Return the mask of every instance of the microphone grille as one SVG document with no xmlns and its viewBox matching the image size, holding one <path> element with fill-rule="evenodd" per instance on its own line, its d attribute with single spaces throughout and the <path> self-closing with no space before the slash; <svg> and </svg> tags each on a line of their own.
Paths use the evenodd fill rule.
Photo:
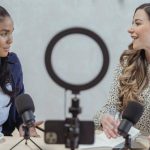
<svg viewBox="0 0 150 150">
<path fill-rule="evenodd" d="M 15 105 L 17 109 L 17 111 L 20 115 L 24 112 L 28 110 L 30 110 L 34 112 L 35 110 L 34 104 L 32 98 L 31 99 L 30 95 L 26 94 L 22 94 L 18 96 L 17 96 L 15 100 Z"/>
<path fill-rule="evenodd" d="M 127 106 L 123 113 L 122 118 L 125 119 L 126 119 L 130 121 L 134 124 L 136 124 L 142 115 L 142 114 L 144 110 L 143 104 L 142 106 L 140 103 L 139 103 L 135 101 L 129 101 Z"/>
</svg>

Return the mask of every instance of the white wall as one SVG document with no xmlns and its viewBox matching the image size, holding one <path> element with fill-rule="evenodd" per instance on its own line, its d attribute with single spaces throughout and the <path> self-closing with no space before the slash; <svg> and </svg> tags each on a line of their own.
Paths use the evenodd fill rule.
<svg viewBox="0 0 150 150">
<path fill-rule="evenodd" d="M 109 69 L 104 79 L 94 87 L 88 90 L 81 92 L 79 96 L 83 112 L 80 116 L 83 119 L 91 119 L 96 111 L 106 102 L 113 74 L 112 73 L 113 69 L 119 61 L 119 57 L 123 50 L 126 49 L 131 40 L 126 30 L 130 27 L 132 20 L 132 16 L 135 8 L 139 5 L 145 2 L 149 2 L 149 0 L 78 0 L 0 0 L 0 5 L 6 8 L 11 14 L 15 24 L 14 37 L 14 42 L 12 47 L 12 51 L 16 52 L 18 55 L 22 64 L 24 75 L 24 81 L 26 92 L 32 96 L 35 104 L 37 120 L 52 119 L 64 119 L 64 111 L 68 112 L 72 95 L 70 91 L 65 94 L 65 90 L 56 84 L 49 76 L 45 68 L 44 59 L 45 50 L 51 38 L 60 31 L 70 27 L 84 27 L 94 31 L 103 38 L 109 50 L 110 56 L 110 64 Z M 64 110 L 64 104 L 65 98 L 67 102 L 66 110 Z M 73 72 L 73 67 L 68 69 Z M 68 58 L 68 54 L 64 55 Z M 73 47 L 75 45 L 68 45 Z"/>
</svg>

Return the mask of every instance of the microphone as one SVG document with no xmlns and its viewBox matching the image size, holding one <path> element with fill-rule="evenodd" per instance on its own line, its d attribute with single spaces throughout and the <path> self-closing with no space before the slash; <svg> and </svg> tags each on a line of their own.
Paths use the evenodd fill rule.
<svg viewBox="0 0 150 150">
<path fill-rule="evenodd" d="M 31 99 L 30 95 L 26 94 L 22 94 L 18 96 L 17 96 L 15 100 L 15 104 L 18 114 L 22 117 L 24 125 L 23 124 L 22 128 L 24 131 L 24 138 L 12 147 L 11 150 L 24 140 L 26 140 L 25 144 L 27 145 L 27 140 L 29 140 L 36 146 L 41 150 L 43 149 L 39 147 L 30 137 L 30 133 L 29 129 L 30 127 L 34 127 L 35 125 L 35 116 L 33 114 L 35 110 L 34 104 L 32 98 Z"/>
<path fill-rule="evenodd" d="M 22 94 L 18 96 L 17 97 L 15 100 L 15 105 L 18 113 L 22 118 L 23 119 L 23 123 L 28 127 L 30 127 L 34 126 L 35 120 L 35 117 L 33 113 L 34 113 L 35 109 L 35 108 L 32 98 L 31 99 L 30 95 L 26 94 Z M 38 129 L 43 132 L 45 132 L 45 130 L 37 126 L 35 126 Z"/>
<path fill-rule="evenodd" d="M 15 99 L 15 103 L 18 114 L 22 117 L 23 121 L 23 122 L 27 127 L 31 127 L 34 126 L 35 118 L 35 116 L 33 114 L 35 110 L 34 104 L 32 98 L 31 99 L 30 95 L 26 94 L 22 94 L 20 95 Z"/>
<path fill-rule="evenodd" d="M 141 117 L 144 110 L 143 106 L 139 103 L 134 101 L 129 101 L 127 106 L 124 111 L 122 116 L 122 120 L 119 126 L 118 125 L 118 130 L 119 134 L 123 136 L 124 137 L 126 137 L 127 136 L 130 129 L 133 125 L 137 123 L 140 118 Z"/>
</svg>

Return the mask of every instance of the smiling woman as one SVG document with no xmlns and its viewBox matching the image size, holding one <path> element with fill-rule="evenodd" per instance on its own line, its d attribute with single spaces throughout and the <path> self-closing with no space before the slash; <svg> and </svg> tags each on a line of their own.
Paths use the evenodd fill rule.
<svg viewBox="0 0 150 150">
<path fill-rule="evenodd" d="M 150 17 L 146 12 L 144 9 L 138 9 L 135 14 L 133 19 L 133 23 L 131 28 L 127 31 L 130 33 L 133 40 L 133 48 L 134 50 L 138 50 L 145 49 L 147 61 L 150 62 L 150 21 Z"/>
<path fill-rule="evenodd" d="M 115 120 L 115 118 L 109 113 L 118 111 L 121 115 L 130 101 L 134 101 L 138 102 L 144 106 L 144 110 L 143 114 L 140 119 L 135 125 L 141 132 L 150 134 L 150 97 L 150 41 L 150 3 L 146 3 L 141 5 L 135 10 L 131 27 L 128 31 L 133 39 L 132 43 L 129 45 L 128 50 L 124 51 L 120 58 L 120 63 L 117 67 L 115 71 L 115 75 L 109 97 L 109 100 L 103 108 L 96 114 L 94 119 L 95 123 L 96 129 L 103 129 L 108 138 L 114 137 L 118 137 L 118 132 L 119 120 Z M 137 112 L 132 112 L 135 113 Z"/>
</svg>

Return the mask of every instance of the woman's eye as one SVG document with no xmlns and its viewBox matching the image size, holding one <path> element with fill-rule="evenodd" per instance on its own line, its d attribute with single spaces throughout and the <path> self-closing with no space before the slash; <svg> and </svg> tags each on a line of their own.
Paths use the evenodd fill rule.
<svg viewBox="0 0 150 150">
<path fill-rule="evenodd" d="M 138 22 L 134 23 L 138 26 L 142 24 Z"/>
<path fill-rule="evenodd" d="M 6 32 L 2 33 L 0 33 L 0 36 L 3 36 L 4 37 L 8 35 L 8 33 Z"/>
</svg>

